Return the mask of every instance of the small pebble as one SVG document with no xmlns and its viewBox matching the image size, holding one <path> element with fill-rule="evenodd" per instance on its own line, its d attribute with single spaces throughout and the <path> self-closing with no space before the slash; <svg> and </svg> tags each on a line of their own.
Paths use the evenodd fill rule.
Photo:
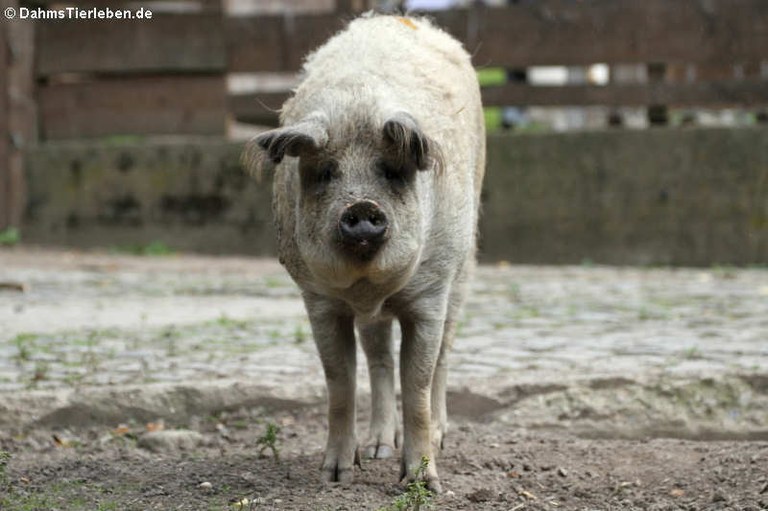
<svg viewBox="0 0 768 511">
<path fill-rule="evenodd" d="M 250 502 L 248 498 L 243 498 L 239 500 L 236 499 L 232 502 L 230 504 L 233 509 L 243 509 L 246 507 L 244 506 L 249 506 Z"/>
<path fill-rule="evenodd" d="M 138 447 L 154 452 L 164 452 L 189 451 L 194 449 L 203 443 L 204 438 L 199 432 L 188 430 L 180 429 L 178 430 L 168 430 L 154 431 L 145 433 L 139 438 L 137 443 Z"/>
<path fill-rule="evenodd" d="M 207 481 L 200 483 L 198 486 L 200 489 L 208 491 L 212 489 L 212 483 L 211 483 Z"/>
</svg>

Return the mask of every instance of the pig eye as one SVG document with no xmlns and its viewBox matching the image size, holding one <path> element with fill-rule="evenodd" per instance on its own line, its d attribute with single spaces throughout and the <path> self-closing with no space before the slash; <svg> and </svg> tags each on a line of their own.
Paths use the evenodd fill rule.
<svg viewBox="0 0 768 511">
<path fill-rule="evenodd" d="M 316 181 L 321 184 L 325 184 L 331 181 L 334 177 L 336 168 L 334 162 L 326 162 L 319 166 L 316 172 Z"/>
<path fill-rule="evenodd" d="M 390 167 L 385 167 L 384 172 L 385 178 L 388 180 L 400 180 L 402 177 L 402 173 L 397 170 Z"/>
<path fill-rule="evenodd" d="M 307 161 L 300 163 L 301 177 L 301 183 L 305 190 L 315 193 L 324 193 L 330 183 L 339 176 L 338 168 L 336 162 L 332 160 L 322 160 L 320 161 Z"/>
<path fill-rule="evenodd" d="M 384 162 L 380 162 L 379 166 L 381 170 L 383 177 L 388 181 L 394 184 L 400 185 L 404 185 L 406 183 L 408 174 L 407 169 L 392 165 L 388 163 Z"/>
</svg>

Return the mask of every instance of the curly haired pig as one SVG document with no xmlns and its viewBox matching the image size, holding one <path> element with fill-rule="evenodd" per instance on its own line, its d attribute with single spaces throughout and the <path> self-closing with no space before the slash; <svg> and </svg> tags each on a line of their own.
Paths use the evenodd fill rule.
<svg viewBox="0 0 768 511">
<path fill-rule="evenodd" d="M 448 427 L 446 408 L 447 354 L 452 344 L 469 274 L 474 266 L 479 199 L 485 160 L 484 122 L 477 79 L 468 55 L 457 41 L 424 19 L 377 15 L 360 17 L 306 58 L 303 80 L 281 111 L 281 127 L 257 136 L 251 149 L 259 163 L 276 163 L 273 201 L 280 259 L 301 289 L 326 377 L 328 396 L 328 436 L 321 476 L 326 481 L 350 481 L 359 454 L 355 426 L 356 404 L 356 332 L 367 359 L 371 381 L 372 409 L 370 432 L 361 445 L 364 457 L 381 458 L 393 456 L 397 447 L 401 448 L 401 478 L 414 479 L 423 456 L 429 460 L 424 476 L 431 491 L 441 491 L 435 459 Z M 401 326 L 400 363 L 403 422 L 401 446 L 395 391 L 392 322 L 396 318 Z"/>
</svg>

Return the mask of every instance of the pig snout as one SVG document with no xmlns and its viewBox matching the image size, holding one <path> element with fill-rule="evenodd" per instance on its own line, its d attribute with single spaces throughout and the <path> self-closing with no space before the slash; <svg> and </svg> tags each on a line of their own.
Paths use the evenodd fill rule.
<svg viewBox="0 0 768 511">
<path fill-rule="evenodd" d="M 343 249 L 352 256 L 362 261 L 371 260 L 386 240 L 388 231 L 388 221 L 386 215 L 375 202 L 368 200 L 362 200 L 346 207 L 341 214 L 338 225 L 341 242 Z"/>
</svg>

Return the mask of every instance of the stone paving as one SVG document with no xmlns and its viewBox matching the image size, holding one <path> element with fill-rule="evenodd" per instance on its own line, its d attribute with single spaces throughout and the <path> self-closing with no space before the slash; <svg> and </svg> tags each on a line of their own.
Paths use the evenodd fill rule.
<svg viewBox="0 0 768 511">
<path fill-rule="evenodd" d="M 83 388 L 164 382 L 181 383 L 237 379 L 274 383 L 303 381 L 322 388 L 322 374 L 298 291 L 276 262 L 254 259 L 187 257 L 176 256 L 148 258 L 19 249 L 0 251 L 0 282 L 22 284 L 27 291 L 0 288 L 0 393 L 29 389 Z M 494 386 L 652 374 L 713 376 L 722 373 L 768 373 L 768 269 L 705 268 L 699 269 L 501 266 L 479 267 L 451 360 L 450 385 L 455 388 L 469 385 Z M 365 374 L 361 355 L 361 378 Z"/>
</svg>

